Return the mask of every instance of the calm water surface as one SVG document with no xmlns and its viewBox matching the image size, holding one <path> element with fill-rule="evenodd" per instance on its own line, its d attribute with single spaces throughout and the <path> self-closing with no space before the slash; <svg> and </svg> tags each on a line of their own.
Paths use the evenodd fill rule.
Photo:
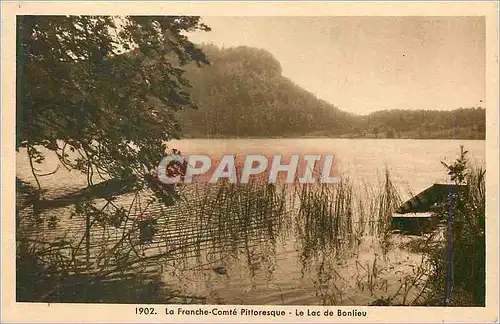
<svg viewBox="0 0 500 324">
<path fill-rule="evenodd" d="M 446 181 L 447 175 L 440 161 L 449 162 L 455 160 L 460 151 L 460 145 L 464 145 L 465 149 L 469 151 L 469 157 L 472 164 L 485 165 L 485 142 L 476 140 L 427 140 L 375 139 L 226 139 L 222 140 L 196 139 L 190 140 L 171 141 L 170 147 L 179 149 L 184 153 L 202 153 L 218 155 L 227 154 L 258 154 L 265 155 L 280 154 L 287 156 L 294 154 L 311 154 L 334 155 L 340 174 L 371 183 L 377 183 L 378 178 L 384 171 L 388 167 L 396 182 L 403 190 L 410 189 L 417 192 L 424 189 L 432 183 Z"/>
<path fill-rule="evenodd" d="M 408 241 L 408 237 L 395 235 L 391 238 L 393 245 L 387 253 L 383 253 L 376 238 L 367 236 L 356 243 L 354 248 L 342 257 L 333 257 L 333 253 L 326 247 L 315 245 L 313 251 L 307 250 L 309 238 L 303 236 L 292 216 L 288 220 L 264 218 L 246 223 L 223 224 L 217 220 L 185 222 L 186 216 L 191 212 L 184 210 L 185 214 L 169 217 L 164 225 L 166 241 L 179 236 L 191 237 L 210 236 L 206 248 L 199 247 L 194 258 L 179 257 L 163 265 L 163 279 L 168 287 L 183 295 L 196 296 L 208 303 L 237 304 L 346 304 L 365 305 L 378 298 L 394 295 L 400 287 L 402 281 L 421 261 L 421 255 L 404 250 L 399 247 L 400 243 Z M 283 154 L 331 154 L 335 156 L 339 174 L 354 181 L 366 183 L 376 188 L 386 167 L 390 170 L 395 184 L 403 198 L 408 198 L 410 192 L 418 192 L 435 182 L 447 181 L 447 175 L 440 161 L 452 161 L 457 157 L 460 145 L 464 145 L 473 164 L 484 165 L 485 157 L 485 141 L 430 140 L 320 139 L 245 139 L 211 140 L 191 139 L 171 142 L 170 147 L 178 149 L 185 153 L 204 153 L 213 155 L 232 154 Z M 43 183 L 50 188 L 49 192 L 63 192 L 85 185 L 85 177 L 62 169 L 56 175 L 43 178 Z M 24 179 L 31 180 L 25 151 L 17 155 L 17 175 Z M 50 155 L 40 169 L 53 172 L 57 161 Z M 62 226 L 71 230 L 78 225 L 73 221 Z M 218 267 L 224 268 L 224 274 L 213 270 Z M 38 231 L 48 235 L 48 230 Z"/>
</svg>

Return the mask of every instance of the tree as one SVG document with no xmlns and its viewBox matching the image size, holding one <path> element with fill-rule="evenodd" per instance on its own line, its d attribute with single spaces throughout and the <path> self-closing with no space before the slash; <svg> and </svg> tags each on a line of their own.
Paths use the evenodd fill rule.
<svg viewBox="0 0 500 324">
<path fill-rule="evenodd" d="M 56 153 L 61 163 L 68 168 L 77 169 L 87 174 L 90 186 L 95 174 L 111 177 L 133 178 L 139 185 L 165 152 L 165 141 L 179 137 L 179 125 L 174 118 L 174 112 L 186 108 L 196 108 L 187 92 L 189 84 L 183 76 L 183 66 L 189 62 L 194 62 L 199 65 L 208 63 L 207 57 L 182 33 L 195 30 L 210 30 L 198 17 L 152 16 L 130 16 L 122 17 L 100 16 L 18 16 L 17 149 L 21 147 L 27 148 L 31 163 L 41 162 L 44 158 L 36 146 L 42 146 Z M 68 150 L 79 153 L 78 158 L 69 159 Z"/>
<path fill-rule="evenodd" d="M 302 88 L 289 79 L 282 75 L 282 69 L 278 60 L 265 50 L 244 46 L 219 48 L 212 44 L 201 47 L 211 60 L 210 67 L 187 69 L 187 76 L 193 85 L 192 99 L 201 106 L 201 111 L 184 110 L 179 113 L 179 117 L 185 129 L 185 135 L 193 137 L 211 137 L 284 136 L 289 137 L 308 136 L 355 137 L 375 136 L 393 138 L 457 138 L 484 139 L 485 110 L 481 108 L 459 109 L 452 111 L 415 110 L 388 110 L 375 112 L 365 116 L 355 115 L 342 110 L 334 105 L 318 98 L 312 93 Z"/>
<path fill-rule="evenodd" d="M 56 154 L 60 163 L 69 170 L 78 170 L 86 174 L 88 188 L 102 189 L 93 182 L 99 177 L 118 188 L 116 180 L 125 181 L 136 194 L 144 189 L 151 189 L 164 203 L 172 204 L 176 188 L 159 185 L 155 179 L 154 170 L 166 150 L 166 142 L 181 135 L 175 112 L 186 108 L 196 108 L 187 92 L 190 85 L 184 76 L 184 65 L 194 62 L 199 66 L 209 63 L 204 53 L 184 36 L 186 32 L 197 30 L 210 30 L 198 17 L 164 16 L 126 16 L 122 17 L 100 16 L 17 16 L 17 150 L 26 149 L 37 186 L 29 197 L 35 211 L 43 190 L 36 164 L 44 160 L 44 148 Z M 151 239 L 142 234 L 154 234 L 153 220 L 131 228 L 125 225 L 130 219 L 125 209 L 112 203 L 119 192 L 108 190 L 107 202 L 103 208 L 86 198 L 75 203 L 75 214 L 84 215 L 85 235 L 79 242 L 85 242 L 88 279 L 67 274 L 77 273 L 79 264 L 75 258 L 81 248 L 63 240 L 45 243 L 51 248 L 39 250 L 20 231 L 16 237 L 19 243 L 17 267 L 18 300 L 52 300 L 64 285 L 69 286 L 95 284 L 96 289 L 101 286 L 98 282 L 117 271 L 121 272 L 143 261 L 168 255 L 169 251 L 145 258 L 137 253 L 131 234 L 139 228 L 142 242 Z M 119 229 L 122 235 L 103 262 L 90 265 L 90 231 L 98 224 L 104 230 L 111 227 Z M 18 192 L 27 185 L 18 180 Z M 71 297 L 76 291 L 69 289 Z M 35 297 L 25 291 L 32 291 Z"/>
</svg>

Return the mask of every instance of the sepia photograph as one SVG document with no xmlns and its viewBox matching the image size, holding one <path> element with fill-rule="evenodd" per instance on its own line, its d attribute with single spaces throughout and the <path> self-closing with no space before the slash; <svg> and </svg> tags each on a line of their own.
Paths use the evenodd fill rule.
<svg viewBox="0 0 500 324">
<path fill-rule="evenodd" d="M 268 306 L 279 315 L 281 306 L 350 307 L 321 309 L 321 316 L 333 312 L 337 320 L 360 320 L 379 306 L 486 308 L 488 272 L 497 275 L 497 263 L 487 263 L 487 200 L 492 168 L 495 194 L 490 202 L 496 206 L 498 162 L 486 163 L 490 153 L 498 154 L 498 147 L 487 145 L 487 110 L 498 110 L 497 101 L 487 101 L 487 24 L 485 15 L 268 15 L 215 15 L 169 14 L 165 4 L 160 14 L 17 14 L 12 20 L 16 36 L 9 41 L 15 49 L 15 75 L 9 81 L 16 86 L 11 120 L 1 120 L 12 125 L 15 151 L 1 153 L 12 155 L 11 177 L 15 184 L 12 210 L 15 263 L 15 303 L 56 304 L 121 304 L 154 305 L 133 310 L 137 314 L 198 315 L 192 305 L 247 306 L 237 312 L 241 319 L 268 314 L 251 307 Z M 209 309 L 207 315 L 234 315 L 222 310 Z M 288 317 L 295 310 L 284 308 Z"/>
</svg>

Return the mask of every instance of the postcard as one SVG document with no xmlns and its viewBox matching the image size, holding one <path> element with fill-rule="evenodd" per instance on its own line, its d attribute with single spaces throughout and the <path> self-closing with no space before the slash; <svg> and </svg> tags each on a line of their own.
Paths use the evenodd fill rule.
<svg viewBox="0 0 500 324">
<path fill-rule="evenodd" d="M 2 1 L 2 174 L 2 323 L 82 322 L 98 323 L 382 322 L 492 322 L 498 320 L 498 12 L 497 2 L 166 2 L 42 2 Z"/>
</svg>

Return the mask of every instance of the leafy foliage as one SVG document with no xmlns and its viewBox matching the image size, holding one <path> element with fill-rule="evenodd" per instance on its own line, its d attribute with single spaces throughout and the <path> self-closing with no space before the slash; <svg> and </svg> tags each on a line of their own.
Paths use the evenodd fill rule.
<svg viewBox="0 0 500 324">
<path fill-rule="evenodd" d="M 198 17 L 156 16 L 17 16 L 17 150 L 26 150 L 37 187 L 33 188 L 18 180 L 17 278 L 18 300 L 42 300 L 54 298 L 58 291 L 65 289 L 73 294 L 81 287 L 93 287 L 91 295 L 99 296 L 105 289 L 96 289 L 109 284 L 116 272 L 122 273 L 155 258 L 166 257 L 168 253 L 160 253 L 146 258 L 136 252 L 137 246 L 149 242 L 154 234 L 154 220 L 145 229 L 134 225 L 143 224 L 131 211 L 138 204 L 135 198 L 126 212 L 125 207 L 114 204 L 122 184 L 130 185 L 137 198 L 141 189 L 153 189 L 155 198 L 148 191 L 148 203 L 141 213 L 157 198 L 167 205 L 172 205 L 177 194 L 173 186 L 163 186 L 155 179 L 154 170 L 161 158 L 166 154 L 166 141 L 180 136 L 180 128 L 175 116 L 176 111 L 187 108 L 195 108 L 188 90 L 190 85 L 183 72 L 188 62 L 200 66 L 209 62 L 202 51 L 187 39 L 185 32 L 210 29 Z M 69 216 L 59 210 L 42 212 L 40 207 L 48 201 L 43 199 L 44 189 L 40 178 L 48 174 L 40 174 L 36 166 L 44 161 L 47 151 L 56 154 L 60 163 L 69 170 L 82 171 L 87 177 L 87 189 L 100 190 L 106 202 L 100 205 L 91 197 L 82 196 L 74 203 L 74 212 L 70 217 L 74 222 L 74 235 L 83 235 L 75 242 L 59 238 L 52 242 L 36 242 L 19 228 L 20 219 L 31 214 L 25 211 L 31 206 L 36 220 L 41 214 L 48 215 L 49 229 L 57 228 L 58 217 Z M 92 231 L 121 233 L 121 238 L 110 246 L 110 242 L 101 243 L 107 254 L 105 262 L 101 265 L 97 260 L 96 251 L 91 249 Z M 85 276 L 78 275 L 81 271 L 81 252 L 85 253 Z M 138 242 L 131 239 L 137 232 L 143 235 Z M 134 287 L 143 281 L 134 277 L 132 281 Z M 94 185 L 96 178 L 107 181 Z"/>
<path fill-rule="evenodd" d="M 207 26 L 201 23 L 199 17 L 151 16 L 130 16 L 122 17 L 100 16 L 18 16 L 18 57 L 17 148 L 27 147 L 32 162 L 42 162 L 43 156 L 37 148 L 41 146 L 57 153 L 60 161 L 67 168 L 80 170 L 88 175 L 89 185 L 93 180 L 94 173 L 111 177 L 142 179 L 153 167 L 165 152 L 165 142 L 180 135 L 179 125 L 174 116 L 174 112 L 181 109 L 195 107 L 188 92 L 189 83 L 185 77 L 183 67 L 191 61 L 199 65 L 209 63 L 202 51 L 187 39 L 184 32 L 196 30 L 210 30 Z"/>
</svg>

